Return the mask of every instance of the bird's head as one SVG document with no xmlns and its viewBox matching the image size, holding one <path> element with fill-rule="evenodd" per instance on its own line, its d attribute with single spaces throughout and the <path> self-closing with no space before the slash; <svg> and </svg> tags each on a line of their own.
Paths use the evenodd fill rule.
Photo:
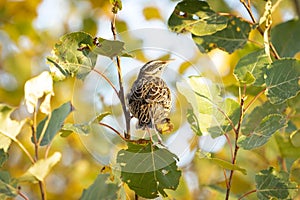
<svg viewBox="0 0 300 200">
<path fill-rule="evenodd" d="M 160 60 L 154 60 L 147 62 L 140 70 L 139 76 L 160 76 L 163 70 L 168 64 L 171 60 L 162 61 Z"/>
</svg>

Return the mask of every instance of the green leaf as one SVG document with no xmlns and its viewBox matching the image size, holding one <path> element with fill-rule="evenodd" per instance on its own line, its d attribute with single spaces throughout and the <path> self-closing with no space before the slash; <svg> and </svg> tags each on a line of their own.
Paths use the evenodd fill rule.
<svg viewBox="0 0 300 200">
<path fill-rule="evenodd" d="M 80 198 L 80 200 L 89 200 L 93 199 L 96 200 L 98 199 L 113 200 L 117 199 L 117 193 L 119 189 L 119 188 L 116 184 L 112 183 L 109 179 L 110 174 L 99 174 L 94 182 L 89 188 L 85 189 L 84 190 Z"/>
<path fill-rule="evenodd" d="M 268 168 L 270 169 L 260 171 L 255 177 L 256 184 L 257 194 L 258 199 L 263 200 L 267 200 L 275 198 L 276 199 L 290 199 L 289 196 L 289 190 L 296 190 L 296 187 L 293 188 L 289 187 L 293 184 L 284 178 L 277 172 L 272 168 Z"/>
<path fill-rule="evenodd" d="M 48 71 L 44 71 L 39 75 L 27 81 L 26 82 L 24 87 L 25 93 L 25 104 L 29 113 L 33 113 L 37 109 L 36 106 L 40 104 L 39 109 L 42 113 L 49 114 L 51 111 L 51 107 L 50 102 L 51 98 L 54 94 L 53 87 L 53 80 L 49 72 Z"/>
<path fill-rule="evenodd" d="M 0 171 L 0 197 L 1 199 L 12 198 L 16 197 L 18 195 L 17 182 L 13 179 L 11 179 L 10 174 L 6 171 Z"/>
<path fill-rule="evenodd" d="M 205 1 L 189 0 L 185 0 L 178 3 L 170 17 L 168 21 L 168 25 L 171 30 L 175 32 L 182 33 L 188 31 L 195 35 L 201 36 L 206 35 L 210 35 L 227 27 L 227 23 L 228 19 L 225 17 L 219 15 L 210 9 L 209 5 Z"/>
<path fill-rule="evenodd" d="M 154 198 L 159 196 L 159 192 L 162 196 L 166 197 L 167 195 L 164 190 L 167 189 L 175 190 L 178 186 L 181 173 L 178 169 L 176 163 L 178 159 L 176 156 L 164 148 L 161 149 L 155 146 L 151 142 L 145 145 L 141 145 L 130 143 L 128 143 L 128 149 L 119 151 L 117 157 L 117 162 L 121 167 L 121 177 L 124 182 L 128 185 L 130 189 L 134 190 L 136 194 L 142 197 L 147 198 Z"/>
<path fill-rule="evenodd" d="M 187 112 L 187 120 L 190 125 L 191 128 L 195 134 L 201 136 L 202 134 L 201 130 L 200 129 L 199 122 L 197 116 L 194 114 L 193 109 L 188 109 Z"/>
<path fill-rule="evenodd" d="M 63 125 L 62 130 L 65 131 L 69 131 L 74 132 L 80 134 L 89 134 L 91 131 L 91 125 L 90 123 L 86 123 L 76 124 L 67 123 Z"/>
<path fill-rule="evenodd" d="M 210 160 L 214 163 L 218 165 L 224 169 L 231 170 L 235 170 L 239 171 L 245 175 L 247 175 L 247 173 L 246 169 L 242 168 L 235 164 L 233 164 L 227 161 L 217 158 L 207 158 Z"/>
<path fill-rule="evenodd" d="M 8 160 L 9 154 L 2 149 L 0 149 L 0 167 L 2 167 L 4 163 Z"/>
<path fill-rule="evenodd" d="M 126 52 L 125 51 L 124 47 L 125 43 L 117 40 L 107 40 L 100 37 L 97 37 L 96 46 L 92 51 L 96 54 L 102 55 L 107 57 L 112 58 L 116 56 L 121 56 L 130 57 L 130 55 Z"/>
<path fill-rule="evenodd" d="M 0 149 L 3 149 L 5 153 L 6 152 L 7 152 L 12 140 L 15 140 L 17 135 L 19 134 L 23 126 L 26 121 L 26 119 L 25 119 L 21 121 L 12 120 L 10 116 L 14 109 L 6 105 L 2 104 L 0 104 Z"/>
<path fill-rule="evenodd" d="M 238 142 L 239 146 L 246 150 L 250 150 L 261 146 L 265 144 L 274 133 L 281 128 L 285 127 L 286 125 L 286 118 L 279 114 L 271 114 L 267 116 L 263 118 L 263 119 L 260 123 L 254 130 L 254 131 L 247 136 L 244 136 L 244 135 L 240 137 Z"/>
<path fill-rule="evenodd" d="M 249 54 L 241 58 L 237 64 L 234 70 L 234 74 L 237 79 L 240 83 L 241 84 L 252 84 L 256 86 L 260 86 L 264 84 L 265 83 L 264 78 L 264 71 L 268 64 L 268 57 L 263 49 L 256 51 Z"/>
<path fill-rule="evenodd" d="M 95 120 L 93 121 L 97 123 L 98 123 L 104 119 L 102 118 L 104 118 L 109 115 L 111 115 L 111 112 L 102 112 L 104 113 L 100 113 L 99 116 L 98 114 Z"/>
<path fill-rule="evenodd" d="M 47 59 L 51 65 L 50 66 L 50 70 L 54 75 L 56 80 L 61 80 L 67 77 L 71 76 L 71 77 L 75 76 L 80 79 L 84 79 L 95 66 L 97 58 L 97 54 L 94 53 L 91 49 L 95 47 L 94 40 L 92 36 L 84 32 L 72 32 L 61 37 L 59 42 L 55 44 L 53 51 L 54 55 L 51 57 L 47 57 Z"/>
<path fill-rule="evenodd" d="M 29 182 L 43 181 L 46 176 L 47 176 L 54 165 L 58 163 L 59 160 L 60 162 L 61 157 L 61 153 L 59 152 L 55 152 L 52 156 L 45 159 L 41 159 L 39 160 L 35 163 L 27 170 L 23 176 L 18 179 L 21 181 L 31 181 Z"/>
<path fill-rule="evenodd" d="M 261 122 L 265 117 L 271 114 L 282 114 L 286 108 L 286 105 L 284 104 L 275 105 L 270 103 L 271 102 L 267 101 L 260 106 L 255 107 L 251 112 L 250 114 L 246 114 L 243 119 L 241 127 L 241 131 L 243 135 L 248 135 L 254 132 Z"/>
<path fill-rule="evenodd" d="M 89 134 L 91 132 L 92 128 L 92 124 L 95 123 L 97 124 L 105 118 L 106 116 L 111 115 L 111 112 L 103 112 L 105 113 L 101 113 L 98 115 L 93 119 L 89 121 L 84 123 L 76 124 L 67 123 L 63 125 L 62 130 L 65 131 L 67 136 L 73 132 L 80 134 Z"/>
<path fill-rule="evenodd" d="M 292 57 L 297 53 L 300 51 L 300 42 L 299 38 L 300 32 L 300 23 L 299 19 L 294 19 L 296 20 L 292 20 L 279 24 L 271 29 L 271 41 L 275 47 L 277 51 L 281 57 Z"/>
<path fill-rule="evenodd" d="M 63 123 L 68 115 L 72 112 L 73 108 L 70 102 L 66 102 L 68 103 L 65 103 L 58 108 L 53 111 L 50 119 L 40 144 L 41 146 L 46 145 L 48 145 L 52 140 L 58 131 L 62 128 L 63 124 Z M 39 139 L 40 138 L 43 131 L 45 125 L 48 120 L 48 116 L 45 118 L 38 124 L 37 129 L 37 139 Z"/>
<path fill-rule="evenodd" d="M 248 39 L 249 33 L 251 30 L 251 26 L 248 22 L 244 21 L 237 17 L 230 16 L 228 19 L 227 25 L 225 29 L 218 31 L 215 33 L 211 35 L 198 36 L 194 34 L 193 35 L 192 37 L 197 46 L 202 53 L 206 53 L 216 48 L 218 48 L 227 52 L 230 53 L 234 52 L 235 50 L 243 47 L 246 43 Z"/>
<path fill-rule="evenodd" d="M 289 99 L 294 97 L 299 93 L 300 89 L 300 85 L 299 81 L 300 77 L 300 61 L 295 59 L 281 59 L 283 60 L 278 60 L 274 61 L 266 71 L 266 76 L 265 80 L 267 88 L 266 92 L 265 92 L 267 96 L 271 103 L 275 104 L 279 104 L 284 102 Z"/>
</svg>

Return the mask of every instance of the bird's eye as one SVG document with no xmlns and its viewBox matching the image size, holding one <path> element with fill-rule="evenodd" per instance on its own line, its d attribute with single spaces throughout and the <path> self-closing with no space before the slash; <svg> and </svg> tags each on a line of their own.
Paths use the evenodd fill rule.
<svg viewBox="0 0 300 200">
<path fill-rule="evenodd" d="M 162 67 L 159 67 L 159 70 L 162 70 Z"/>
</svg>

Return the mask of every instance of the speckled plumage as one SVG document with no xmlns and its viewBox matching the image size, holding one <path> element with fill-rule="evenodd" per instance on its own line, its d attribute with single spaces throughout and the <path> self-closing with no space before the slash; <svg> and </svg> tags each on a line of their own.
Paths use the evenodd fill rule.
<svg viewBox="0 0 300 200">
<path fill-rule="evenodd" d="M 143 128 L 147 127 L 152 128 L 156 127 L 156 125 L 165 123 L 170 121 L 168 117 L 170 113 L 171 107 L 171 94 L 170 90 L 167 85 L 161 77 L 162 69 L 167 65 L 168 61 L 163 61 L 155 60 L 147 63 L 141 68 L 139 75 L 137 79 L 133 84 L 131 89 L 127 97 L 129 110 L 132 115 L 139 120 L 138 127 Z"/>
</svg>

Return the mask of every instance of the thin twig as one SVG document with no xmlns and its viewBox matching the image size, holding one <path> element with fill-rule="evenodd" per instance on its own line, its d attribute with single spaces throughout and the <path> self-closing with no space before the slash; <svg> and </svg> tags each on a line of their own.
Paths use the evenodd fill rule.
<svg viewBox="0 0 300 200">
<path fill-rule="evenodd" d="M 255 18 L 251 9 L 250 2 L 251 1 L 248 1 L 248 5 L 245 1 L 246 0 L 241 0 L 239 1 L 243 4 L 247 11 L 250 16 L 250 17 L 254 24 L 257 24 L 257 22 Z M 280 57 L 272 43 L 270 41 L 269 45 L 272 52 L 275 58 L 276 59 L 280 59 Z M 264 35 L 264 33 L 263 29 L 259 26 L 258 25 L 257 29 L 262 36 Z"/>
<path fill-rule="evenodd" d="M 99 121 L 99 125 L 105 126 L 106 127 L 110 129 L 118 135 L 124 140 L 126 141 L 127 139 L 123 137 L 121 133 L 111 126 L 107 124 L 100 122 Z"/>
<path fill-rule="evenodd" d="M 237 130 L 235 134 L 235 148 L 233 156 L 232 163 L 233 165 L 236 164 L 237 154 L 239 149 L 238 142 L 239 134 L 243 117 L 244 113 L 243 111 L 244 103 L 244 96 L 241 96 L 240 101 L 240 115 L 238 125 L 236 129 Z M 228 200 L 229 198 L 231 187 L 231 186 L 232 181 L 234 172 L 233 168 L 230 172 L 228 183 L 228 187 L 227 187 L 225 200 Z M 245 91 L 245 86 L 244 88 L 244 93 Z"/>
<path fill-rule="evenodd" d="M 116 88 L 111 81 L 106 75 L 99 71 L 95 69 L 92 70 L 94 71 L 106 80 L 108 84 L 112 87 L 117 96 L 119 97 L 118 92 Z"/>
<path fill-rule="evenodd" d="M 43 181 L 39 181 L 38 184 L 39 182 L 40 193 L 41 191 L 41 196 L 42 200 L 46 200 L 48 198 L 46 196 L 45 185 Z"/>
<path fill-rule="evenodd" d="M 248 196 L 248 195 L 253 193 L 257 191 L 255 188 L 254 190 L 252 190 L 244 194 L 240 197 L 237 199 L 240 200 L 245 197 Z"/>
<path fill-rule="evenodd" d="M 131 120 L 129 111 L 127 109 L 125 101 L 125 97 L 123 85 L 122 73 L 121 69 L 120 58 L 119 56 L 116 56 L 117 67 L 118 73 L 119 85 L 120 89 L 118 94 L 122 107 L 125 118 L 126 127 L 126 131 L 124 134 L 124 135 L 126 139 L 130 139 L 130 120 Z M 116 18 L 116 14 L 113 14 L 113 18 L 111 24 L 111 30 L 113 34 L 114 40 L 118 39 L 117 38 L 117 36 L 115 24 Z"/>
</svg>

